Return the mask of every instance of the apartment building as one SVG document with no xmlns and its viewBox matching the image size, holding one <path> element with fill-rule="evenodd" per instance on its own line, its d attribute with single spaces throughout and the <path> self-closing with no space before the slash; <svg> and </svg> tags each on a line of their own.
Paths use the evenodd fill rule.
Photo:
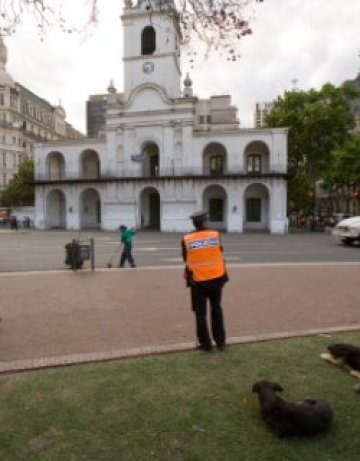
<svg viewBox="0 0 360 461">
<path fill-rule="evenodd" d="M 273 102 L 258 102 L 255 107 L 254 120 L 254 126 L 255 128 L 259 128 L 266 127 L 266 124 L 265 119 L 267 115 L 271 110 L 273 106 Z"/>
<path fill-rule="evenodd" d="M 45 100 L 32 92 L 20 83 L 16 82 L 6 69 L 7 57 L 7 49 L 1 36 L 0 38 L 0 191 L 4 189 L 18 169 L 22 161 L 27 158 L 33 158 L 33 147 L 35 142 L 51 140 L 52 141 L 61 139 L 82 137 L 83 135 L 67 122 L 65 112 L 61 105 L 53 106 Z"/>
</svg>

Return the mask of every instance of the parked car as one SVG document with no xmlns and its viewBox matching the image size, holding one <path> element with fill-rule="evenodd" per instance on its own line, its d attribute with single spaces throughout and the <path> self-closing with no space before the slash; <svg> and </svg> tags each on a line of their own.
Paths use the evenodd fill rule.
<svg viewBox="0 0 360 461">
<path fill-rule="evenodd" d="M 349 218 L 341 220 L 332 230 L 332 234 L 342 242 L 345 244 L 350 245 L 357 241 L 360 243 L 360 216 L 354 216 Z"/>
<path fill-rule="evenodd" d="M 334 219 L 336 224 L 345 219 L 352 217 L 353 215 L 349 213 L 343 212 L 341 213 L 334 213 L 333 216 Z"/>
</svg>

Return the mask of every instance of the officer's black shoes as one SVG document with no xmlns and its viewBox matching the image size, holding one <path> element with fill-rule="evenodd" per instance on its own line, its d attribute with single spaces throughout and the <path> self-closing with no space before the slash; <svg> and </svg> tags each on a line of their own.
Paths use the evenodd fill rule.
<svg viewBox="0 0 360 461">
<path fill-rule="evenodd" d="M 196 349 L 199 350 L 207 352 L 212 352 L 213 349 L 211 345 L 210 346 L 198 345 L 197 344 Z"/>
<path fill-rule="evenodd" d="M 212 352 L 213 350 L 213 349 L 212 345 L 207 346 L 203 345 L 197 345 L 196 348 L 197 350 L 201 350 L 207 352 Z M 226 348 L 226 343 L 224 342 L 225 343 L 220 343 L 216 344 L 216 346 L 217 350 L 222 351 L 224 351 Z"/>
<path fill-rule="evenodd" d="M 136 264 L 134 263 L 130 265 L 132 266 L 130 267 L 135 268 L 136 266 Z"/>
</svg>

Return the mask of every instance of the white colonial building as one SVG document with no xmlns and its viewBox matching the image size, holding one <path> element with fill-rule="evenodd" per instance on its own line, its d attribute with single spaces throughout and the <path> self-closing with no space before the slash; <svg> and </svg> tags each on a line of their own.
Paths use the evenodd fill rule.
<svg viewBox="0 0 360 461">
<path fill-rule="evenodd" d="M 287 129 L 240 129 L 236 109 L 231 103 L 229 96 L 214 96 L 204 101 L 193 95 L 192 82 L 187 74 L 181 89 L 179 39 L 176 24 L 158 12 L 157 0 L 153 1 L 153 12 L 149 14 L 148 1 L 141 0 L 135 5 L 126 0 L 122 18 L 124 37 L 124 93 L 117 93 L 112 83 L 108 89 L 104 137 L 41 143 L 35 148 L 36 212 L 36 228 L 64 228 L 68 229 L 95 228 L 114 230 L 122 224 L 140 229 L 150 228 L 165 231 L 187 231 L 192 227 L 188 215 L 199 209 L 208 209 L 211 227 L 232 232 L 241 232 L 249 230 L 267 230 L 273 233 L 285 233 L 287 228 Z"/>
</svg>

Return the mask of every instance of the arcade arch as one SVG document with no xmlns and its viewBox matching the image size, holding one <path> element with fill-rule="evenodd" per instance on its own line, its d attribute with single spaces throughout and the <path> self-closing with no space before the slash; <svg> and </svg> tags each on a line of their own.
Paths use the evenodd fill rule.
<svg viewBox="0 0 360 461">
<path fill-rule="evenodd" d="M 270 201 L 268 189 L 265 185 L 258 183 L 247 186 L 244 195 L 244 208 L 245 212 L 244 219 L 244 231 L 255 230 L 260 230 L 265 231 L 270 229 L 269 221 L 270 211 Z"/>
<path fill-rule="evenodd" d="M 140 199 L 140 214 L 141 212 L 140 220 L 142 229 L 161 230 L 161 208 L 160 195 L 157 189 L 153 187 L 147 187 L 141 192 Z"/>
<path fill-rule="evenodd" d="M 244 152 L 245 158 L 245 163 L 246 173 L 250 174 L 254 174 L 269 173 L 270 169 L 269 161 L 270 157 L 268 146 L 264 142 L 260 141 L 253 141 L 247 145 Z"/>
<path fill-rule="evenodd" d="M 66 229 L 66 199 L 65 195 L 63 191 L 58 189 L 54 189 L 49 192 L 46 197 L 46 228 L 55 229 Z"/>
<path fill-rule="evenodd" d="M 203 170 L 204 174 L 213 176 L 217 176 L 222 175 L 226 172 L 227 166 L 227 153 L 225 148 L 222 144 L 218 143 L 209 143 L 205 148 L 203 152 Z"/>
<path fill-rule="evenodd" d="M 83 229 L 97 229 L 101 227 L 101 203 L 100 196 L 97 190 L 93 188 L 87 188 L 82 191 L 79 198 L 80 222 L 80 227 Z"/>
<path fill-rule="evenodd" d="M 46 170 L 48 174 L 48 178 L 51 180 L 60 180 L 65 178 L 65 160 L 63 154 L 57 151 L 55 151 L 48 154 L 46 160 Z"/>
<path fill-rule="evenodd" d="M 204 190 L 203 195 L 203 209 L 207 209 L 209 214 L 208 219 L 211 228 L 226 231 L 227 227 L 227 194 L 223 187 L 216 185 L 210 185 Z"/>
<path fill-rule="evenodd" d="M 159 149 L 156 143 L 147 143 L 143 148 L 144 159 L 143 166 L 143 175 L 147 177 L 155 177 L 159 176 L 160 171 L 159 170 Z"/>
<path fill-rule="evenodd" d="M 94 150 L 88 149 L 81 153 L 80 158 L 80 173 L 81 177 L 86 178 L 96 178 L 100 177 L 100 161 L 98 153 Z"/>
</svg>

